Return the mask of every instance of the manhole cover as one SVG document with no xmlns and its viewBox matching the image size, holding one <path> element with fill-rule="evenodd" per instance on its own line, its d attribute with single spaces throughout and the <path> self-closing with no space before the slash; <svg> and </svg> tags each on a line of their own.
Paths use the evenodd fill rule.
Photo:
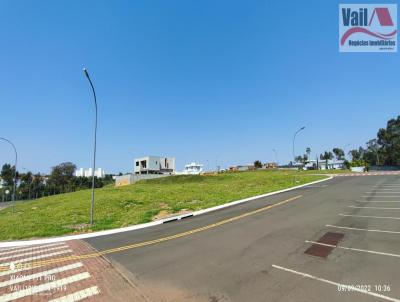
<svg viewBox="0 0 400 302">
<path fill-rule="evenodd" d="M 334 248 L 333 246 L 336 246 L 340 240 L 344 237 L 344 234 L 342 233 L 326 232 L 321 238 L 316 241 L 319 243 L 331 245 L 334 245 L 332 246 L 326 246 L 318 244 L 312 244 L 305 252 L 305 254 L 325 258 L 331 253 Z"/>
</svg>

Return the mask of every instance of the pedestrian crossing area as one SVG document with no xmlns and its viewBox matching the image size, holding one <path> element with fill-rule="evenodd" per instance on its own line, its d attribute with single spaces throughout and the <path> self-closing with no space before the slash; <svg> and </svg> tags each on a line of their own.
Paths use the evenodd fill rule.
<svg viewBox="0 0 400 302">
<path fill-rule="evenodd" d="M 82 301 L 99 296 L 101 292 L 96 280 L 92 275 L 87 266 L 83 262 L 75 259 L 80 257 L 67 258 L 70 256 L 75 256 L 76 252 L 71 243 L 63 242 L 25 247 L 0 248 L 0 302 L 17 301 L 59 301 L 67 302 Z M 62 257 L 66 260 L 64 261 L 50 261 Z M 37 263 L 43 262 L 45 264 L 37 266 L 31 264 L 36 262 Z"/>
</svg>

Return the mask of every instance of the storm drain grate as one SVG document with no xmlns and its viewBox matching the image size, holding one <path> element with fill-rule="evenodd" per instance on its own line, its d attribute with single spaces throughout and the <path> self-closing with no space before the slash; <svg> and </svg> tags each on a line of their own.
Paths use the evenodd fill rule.
<svg viewBox="0 0 400 302">
<path fill-rule="evenodd" d="M 305 254 L 325 258 L 331 253 L 334 248 L 335 247 L 321 245 L 317 244 L 312 244 L 305 252 Z M 319 243 L 325 244 L 332 245 L 336 246 L 340 240 L 344 237 L 344 234 L 342 233 L 327 232 L 319 239 L 316 241 Z"/>
</svg>

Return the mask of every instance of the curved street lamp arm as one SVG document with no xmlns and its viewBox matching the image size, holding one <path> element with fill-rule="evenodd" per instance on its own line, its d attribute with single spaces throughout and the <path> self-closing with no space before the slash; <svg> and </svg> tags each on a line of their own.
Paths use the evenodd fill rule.
<svg viewBox="0 0 400 302">
<path fill-rule="evenodd" d="M 293 137 L 292 148 L 293 146 L 293 159 L 295 163 L 295 139 L 298 133 L 305 129 L 305 126 L 302 127 L 296 131 Z"/>
</svg>

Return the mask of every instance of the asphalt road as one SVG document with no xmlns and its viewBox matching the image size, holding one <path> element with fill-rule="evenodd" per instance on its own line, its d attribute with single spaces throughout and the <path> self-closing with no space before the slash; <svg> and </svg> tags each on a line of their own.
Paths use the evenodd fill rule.
<svg viewBox="0 0 400 302">
<path fill-rule="evenodd" d="M 100 251 L 153 240 L 157 240 L 153 244 L 142 246 L 132 246 L 122 251 L 106 254 L 107 258 L 128 277 L 142 295 L 144 301 L 264 301 L 400 301 L 400 233 L 400 176 L 364 176 L 360 177 L 338 177 L 320 184 L 265 198 L 207 214 L 142 230 L 88 239 L 87 242 Z M 304 253 L 311 245 L 327 232 L 343 233 L 344 237 L 326 258 L 308 255 Z M 179 238 L 167 237 L 180 233 Z M 342 287 L 337 285 L 355 286 L 354 288 Z M 302 195 L 296 199 L 288 199 Z"/>
</svg>

